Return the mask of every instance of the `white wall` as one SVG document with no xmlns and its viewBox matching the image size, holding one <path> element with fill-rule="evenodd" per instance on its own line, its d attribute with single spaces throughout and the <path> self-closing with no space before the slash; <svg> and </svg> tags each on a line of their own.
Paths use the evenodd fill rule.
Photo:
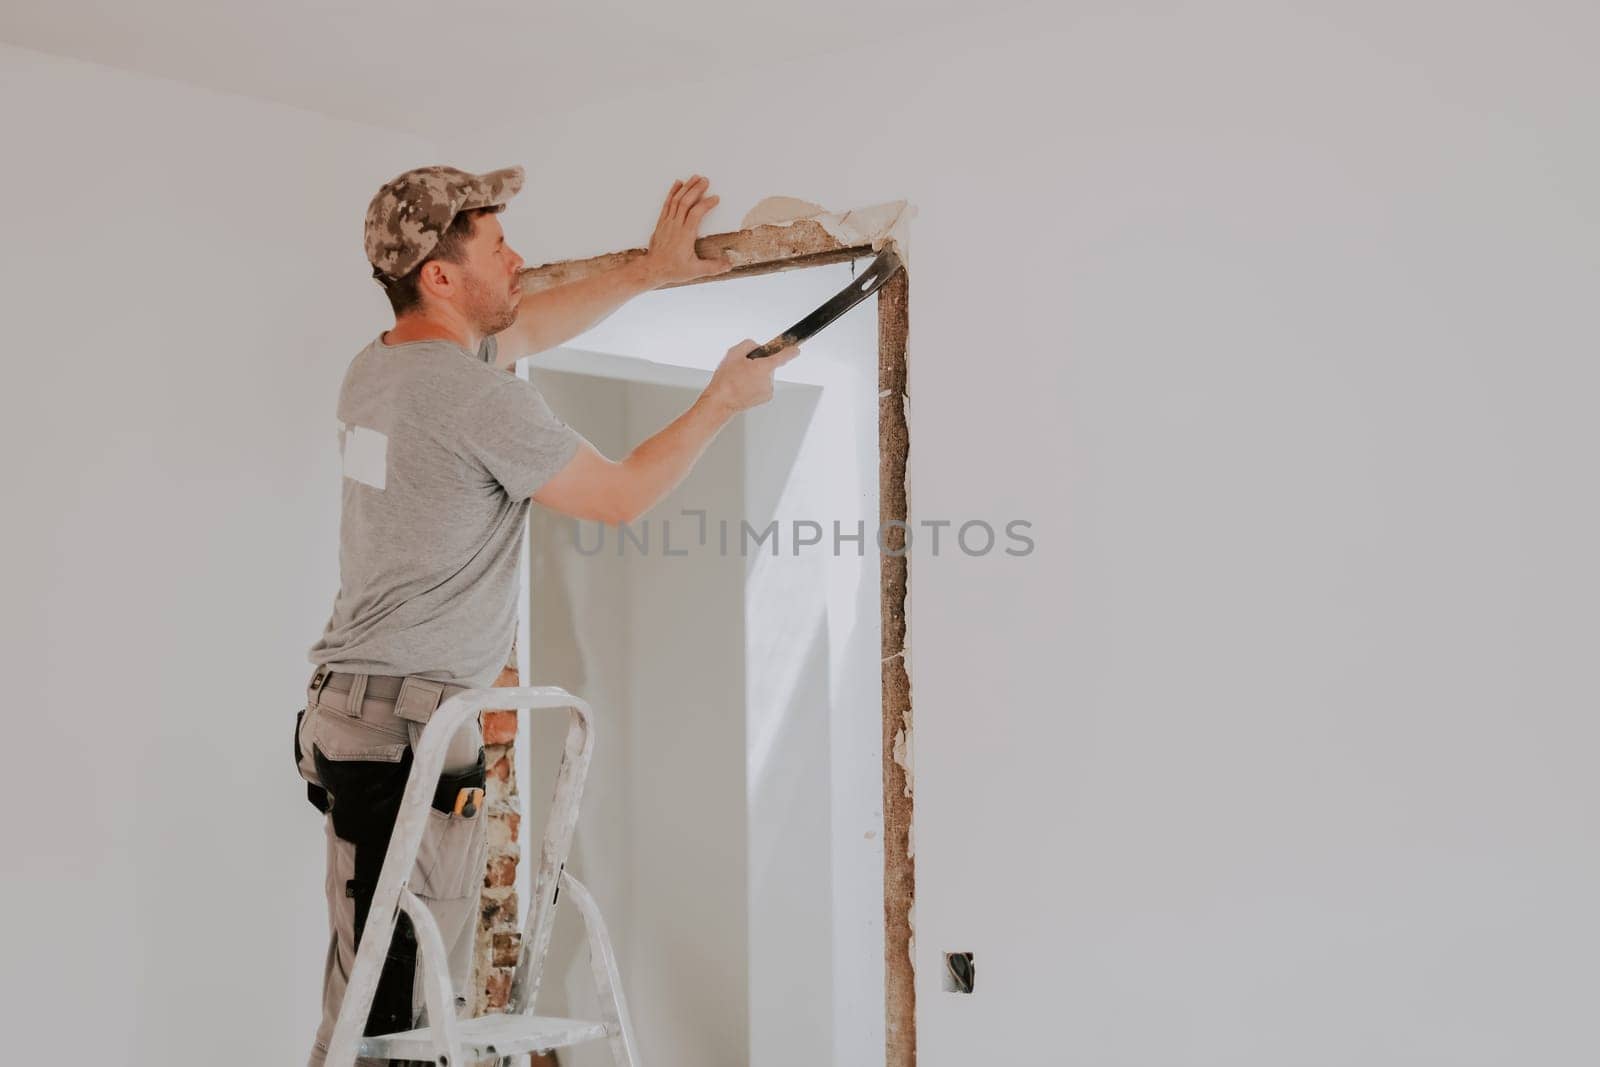
<svg viewBox="0 0 1600 1067">
<path fill-rule="evenodd" d="M 596 748 L 569 869 L 594 888 L 614 939 L 639 1042 L 663 1064 L 736 1063 L 746 1060 L 747 957 L 745 753 L 742 570 L 712 555 L 665 558 L 656 527 L 646 554 L 634 545 L 620 555 L 615 529 L 604 529 L 604 549 L 595 549 L 602 529 L 541 511 L 534 525 L 532 683 L 561 685 L 589 699 L 596 712 Z M 649 382 L 628 379 L 626 367 L 597 376 L 541 367 L 530 375 L 555 410 L 608 454 L 618 457 L 687 407 L 702 384 L 692 371 Z M 743 437 L 735 432 L 716 440 L 677 495 L 681 499 L 739 503 Z M 552 965 L 566 980 L 567 1008 L 559 992 L 540 1012 L 595 1012 L 587 950 L 569 935 Z M 561 732 L 553 723 L 531 734 L 532 855 L 536 854 L 548 800 Z M 580 1066 L 610 1062 L 604 1045 L 563 1053 Z M 564 908 L 557 922 L 573 931 L 577 914 Z"/>
<path fill-rule="evenodd" d="M 708 228 L 729 230 L 760 196 L 794 194 L 841 208 L 908 196 L 922 211 L 913 227 L 911 496 L 914 519 L 1030 519 L 1038 549 L 1025 559 L 918 550 L 912 564 L 911 665 L 916 713 L 918 1038 L 922 1064 L 1592 1063 L 1599 941 L 1593 659 L 1597 581 L 1595 286 L 1600 279 L 1593 6 L 1325 5 L 1318 15 L 1270 4 L 1056 6 L 1013 18 L 988 10 L 965 26 L 724 81 L 718 72 L 555 117 L 532 114 L 453 146 L 464 165 L 531 164 L 531 182 L 506 222 L 530 262 L 640 244 L 674 175 L 708 173 L 724 197 Z M 939 992 L 940 952 L 976 952 L 978 993 Z"/>
<path fill-rule="evenodd" d="M 11 814 L 1 857 L 8 1058 L 55 1058 L 80 1039 L 106 1064 L 302 1063 L 318 1014 L 325 934 L 321 826 L 291 765 L 291 730 L 309 669 L 304 653 L 321 631 L 337 588 L 338 467 L 333 404 L 347 362 L 388 320 L 360 248 L 361 215 L 376 184 L 433 152 L 413 137 L 0 46 L 0 122 L 7 134 L 0 198 L 8 207 L 0 272 L 8 360 L 0 421 L 8 496 L 5 540 L 11 575 L 4 639 Z"/>
</svg>

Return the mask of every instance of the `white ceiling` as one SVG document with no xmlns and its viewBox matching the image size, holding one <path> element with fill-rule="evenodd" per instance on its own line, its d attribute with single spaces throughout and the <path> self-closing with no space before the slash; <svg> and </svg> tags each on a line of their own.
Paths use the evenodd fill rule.
<svg viewBox="0 0 1600 1067">
<path fill-rule="evenodd" d="M 0 7 L 0 41 L 434 137 L 498 124 L 536 109 L 567 108 L 586 99 L 617 97 L 639 89 L 728 75 L 729 92 L 760 85 L 762 65 L 898 36 L 912 18 L 920 26 L 973 16 L 971 0 L 768 0 L 526 0 L 453 0 L 433 3 L 411 0 L 9 0 Z"/>
</svg>

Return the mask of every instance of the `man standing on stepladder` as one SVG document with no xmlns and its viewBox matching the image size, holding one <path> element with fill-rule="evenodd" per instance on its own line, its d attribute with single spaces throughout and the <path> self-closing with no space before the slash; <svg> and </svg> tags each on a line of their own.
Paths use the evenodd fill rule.
<svg viewBox="0 0 1600 1067">
<path fill-rule="evenodd" d="M 295 730 L 295 757 L 313 804 L 326 814 L 328 912 L 331 934 L 324 972 L 322 1017 L 309 1062 L 323 1063 L 421 729 L 435 708 L 458 691 L 491 686 L 508 659 L 516 631 L 520 550 L 530 499 L 572 517 L 616 523 L 632 521 L 678 485 L 722 426 L 740 411 L 771 399 L 773 370 L 799 353 L 791 347 L 769 359 L 745 359 L 753 340 L 731 348 L 690 408 L 620 461 L 610 461 L 552 413 L 536 389 L 510 371 L 516 360 L 579 335 L 633 296 L 667 283 L 722 273 L 728 263 L 698 258 L 694 246 L 701 220 L 716 201 L 703 177 L 673 183 L 644 256 L 591 278 L 524 296 L 518 284 L 523 261 L 506 243 L 497 215 L 523 184 L 521 167 L 476 175 L 437 165 L 408 171 L 381 187 L 367 210 L 365 252 L 395 312 L 395 325 L 367 345 L 349 365 L 337 403 L 343 469 L 339 589 L 327 627 L 308 655 L 315 668 Z M 454 988 L 467 989 L 486 847 L 481 795 L 485 774 L 480 727 L 472 720 L 453 738 L 409 887 L 427 904 L 445 938 Z M 364 1032 L 371 1034 L 408 1030 L 421 1021 L 414 934 L 402 917 Z"/>
</svg>

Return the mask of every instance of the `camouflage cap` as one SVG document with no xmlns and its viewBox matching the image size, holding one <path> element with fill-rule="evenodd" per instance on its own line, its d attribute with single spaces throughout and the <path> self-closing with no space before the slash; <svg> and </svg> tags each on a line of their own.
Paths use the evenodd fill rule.
<svg viewBox="0 0 1600 1067">
<path fill-rule="evenodd" d="M 364 239 L 366 254 L 375 271 L 393 278 L 400 278 L 425 261 L 459 211 L 505 204 L 520 190 L 525 176 L 522 167 L 511 167 L 476 175 L 446 166 L 429 166 L 406 171 L 383 185 L 373 198 L 366 213 Z"/>
</svg>

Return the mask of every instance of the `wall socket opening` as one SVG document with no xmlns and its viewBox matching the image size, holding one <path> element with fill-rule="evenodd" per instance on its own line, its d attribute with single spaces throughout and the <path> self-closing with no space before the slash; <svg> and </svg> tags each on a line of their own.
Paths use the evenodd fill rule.
<svg viewBox="0 0 1600 1067">
<path fill-rule="evenodd" d="M 974 954 L 970 952 L 945 952 L 945 966 L 942 982 L 943 991 L 971 994 L 974 990 L 975 978 Z"/>
</svg>

